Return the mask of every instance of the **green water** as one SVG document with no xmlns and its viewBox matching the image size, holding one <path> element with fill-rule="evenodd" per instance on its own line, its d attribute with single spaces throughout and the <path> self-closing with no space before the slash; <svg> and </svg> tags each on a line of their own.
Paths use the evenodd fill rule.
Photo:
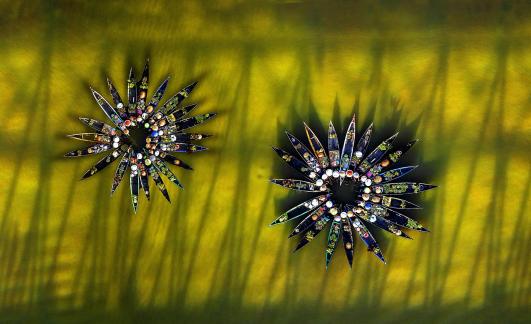
<svg viewBox="0 0 531 324">
<path fill-rule="evenodd" d="M 352 3 L 347 1 L 292 1 L 288 2 L 182 1 L 131 3 L 84 1 L 60 2 L 1 2 L 0 81 L 4 120 L 0 133 L 0 322 L 277 322 L 281 323 L 302 322 L 530 322 L 529 221 L 531 98 L 531 32 L 530 7 L 522 2 L 417 1 L 409 6 L 388 1 Z M 301 197 L 268 183 L 269 178 L 285 175 L 285 167 L 270 146 L 289 147 L 283 130 L 303 134 L 303 120 L 322 135 L 330 119 L 343 134 L 354 110 L 358 114 L 359 131 L 373 121 L 376 129 L 373 144 L 400 130 L 399 141 L 421 139 L 405 160 L 420 165 L 412 178 L 440 185 L 437 189 L 421 195 L 419 202 L 425 209 L 411 214 L 432 232 L 410 233 L 414 240 L 405 240 L 386 233 L 375 233 L 388 262 L 385 266 L 356 241 L 352 271 L 340 249 L 325 272 L 325 235 L 294 254 L 295 241 L 286 239 L 294 225 L 266 226 Z M 182 157 L 195 171 L 173 168 L 186 190 L 170 187 L 171 205 L 153 189 L 151 203 L 141 196 L 138 214 L 132 214 L 127 183 L 122 183 L 113 197 L 109 196 L 115 165 L 82 182 L 79 177 L 100 158 L 63 159 L 64 152 L 84 146 L 63 136 L 87 130 L 76 117 L 106 118 L 89 93 L 89 85 L 107 96 L 105 76 L 112 78 L 124 98 L 126 77 L 131 64 L 139 73 L 147 56 L 151 66 L 151 90 L 170 73 L 169 94 L 196 80 L 200 82 L 186 103 L 199 103 L 196 113 L 219 112 L 218 116 L 194 131 L 215 135 L 205 141 L 208 151 Z"/>
</svg>

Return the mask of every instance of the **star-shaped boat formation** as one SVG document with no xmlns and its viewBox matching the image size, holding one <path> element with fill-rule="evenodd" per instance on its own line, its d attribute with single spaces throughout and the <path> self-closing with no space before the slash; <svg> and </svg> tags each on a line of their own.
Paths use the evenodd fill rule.
<svg viewBox="0 0 531 324">
<path fill-rule="evenodd" d="M 272 148 L 284 161 L 302 175 L 303 179 L 271 179 L 272 182 L 289 189 L 319 194 L 314 197 L 288 210 L 275 220 L 271 225 L 276 225 L 297 218 L 302 218 L 289 237 L 301 235 L 295 251 L 306 245 L 331 222 L 325 254 L 327 268 L 341 237 L 349 264 L 352 266 L 354 241 L 353 232 L 357 233 L 369 250 L 385 263 L 380 247 L 365 224 L 371 224 L 401 237 L 410 238 L 401 228 L 405 228 L 420 231 L 428 231 L 421 224 L 403 214 L 403 210 L 421 208 L 417 205 L 396 196 L 417 193 L 436 187 L 430 184 L 394 181 L 414 170 L 418 166 L 407 166 L 390 169 L 418 140 L 414 140 L 403 145 L 395 147 L 393 143 L 398 133 L 385 140 L 372 151 L 366 154 L 373 128 L 372 123 L 356 142 L 355 115 L 348 128 L 341 152 L 337 133 L 331 121 L 328 126 L 328 153 L 313 131 L 304 123 L 310 149 L 294 136 L 286 132 L 290 142 L 303 160 L 279 148 Z"/>
<path fill-rule="evenodd" d="M 99 161 L 83 175 L 83 179 L 90 177 L 103 169 L 121 157 L 112 183 L 111 194 L 117 189 L 127 171 L 130 170 L 130 187 L 133 210 L 137 212 L 139 191 L 141 187 L 149 201 L 150 197 L 149 177 L 153 178 L 157 187 L 169 202 L 169 195 L 161 174 L 182 189 L 182 185 L 172 171 L 168 168 L 167 164 L 175 165 L 189 170 L 193 169 L 172 154 L 185 152 L 190 153 L 204 151 L 205 147 L 193 143 L 210 135 L 184 132 L 214 117 L 214 112 L 185 118 L 197 105 L 181 106 L 182 101 L 188 97 L 198 82 L 196 82 L 184 88 L 162 105 L 159 105 L 168 85 L 169 77 L 165 79 L 148 101 L 149 62 L 146 63 L 141 79 L 136 81 L 132 67 L 127 82 L 127 102 L 123 101 L 111 81 L 107 79 L 110 93 L 114 104 L 112 105 L 100 94 L 91 88 L 94 98 L 105 114 L 112 122 L 112 126 L 97 120 L 83 117 L 79 120 L 97 132 L 67 135 L 72 138 L 93 143 L 90 147 L 65 153 L 65 157 L 78 157 L 112 151 Z"/>
</svg>

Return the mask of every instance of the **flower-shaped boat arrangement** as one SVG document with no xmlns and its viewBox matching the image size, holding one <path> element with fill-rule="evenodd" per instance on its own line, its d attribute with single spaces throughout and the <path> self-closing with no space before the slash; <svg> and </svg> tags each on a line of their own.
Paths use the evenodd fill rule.
<svg viewBox="0 0 531 324">
<path fill-rule="evenodd" d="M 401 237 L 410 238 L 401 228 L 411 229 L 423 232 L 427 230 L 419 223 L 403 214 L 403 210 L 421 208 L 417 205 L 396 196 L 407 194 L 415 194 L 436 187 L 430 184 L 394 181 L 414 170 L 418 166 L 407 166 L 390 169 L 418 140 L 414 140 L 396 148 L 393 143 L 398 133 L 385 140 L 369 153 L 366 154 L 373 128 L 372 123 L 356 143 L 355 115 L 348 128 L 341 152 L 337 132 L 330 121 L 328 133 L 328 153 L 313 131 L 305 124 L 310 149 L 294 136 L 286 132 L 290 142 L 303 160 L 279 148 L 272 148 L 284 161 L 302 175 L 302 179 L 271 179 L 273 183 L 292 190 L 315 193 L 316 196 L 288 210 L 270 224 L 275 225 L 297 218 L 302 218 L 289 237 L 302 236 L 295 251 L 306 245 L 331 222 L 325 254 L 327 268 L 341 237 L 349 264 L 352 266 L 354 241 L 353 232 L 357 233 L 369 250 L 385 263 L 380 247 L 365 224 L 370 224 Z"/>
<path fill-rule="evenodd" d="M 166 186 L 162 179 L 161 174 L 179 187 L 184 187 L 166 164 L 174 165 L 190 170 L 190 166 L 172 154 L 177 153 L 190 153 L 204 151 L 205 147 L 195 144 L 194 141 L 205 139 L 210 135 L 184 132 L 187 130 L 212 118 L 215 114 L 211 113 L 185 118 L 197 105 L 181 106 L 182 101 L 188 97 L 197 83 L 191 84 L 166 101 L 163 105 L 159 105 L 168 85 L 169 78 L 163 81 L 152 96 L 151 100 L 147 101 L 149 74 L 149 62 L 146 62 L 141 79 L 136 81 L 132 67 L 127 82 L 127 102 L 123 101 L 114 85 L 107 79 L 109 89 L 114 105 L 110 104 L 100 93 L 91 88 L 94 98 L 105 114 L 112 122 L 113 126 L 94 119 L 81 117 L 80 121 L 97 132 L 72 134 L 68 136 L 74 139 L 93 143 L 92 146 L 66 153 L 65 157 L 76 157 L 96 154 L 112 150 L 112 152 L 99 161 L 83 175 L 83 180 L 102 170 L 120 157 L 121 159 L 116 170 L 111 189 L 111 195 L 117 188 L 129 168 L 130 172 L 130 187 L 133 210 L 137 211 L 140 187 L 149 201 L 150 196 L 149 185 L 149 176 L 153 179 L 157 187 L 168 201 L 170 200 Z"/>
</svg>

